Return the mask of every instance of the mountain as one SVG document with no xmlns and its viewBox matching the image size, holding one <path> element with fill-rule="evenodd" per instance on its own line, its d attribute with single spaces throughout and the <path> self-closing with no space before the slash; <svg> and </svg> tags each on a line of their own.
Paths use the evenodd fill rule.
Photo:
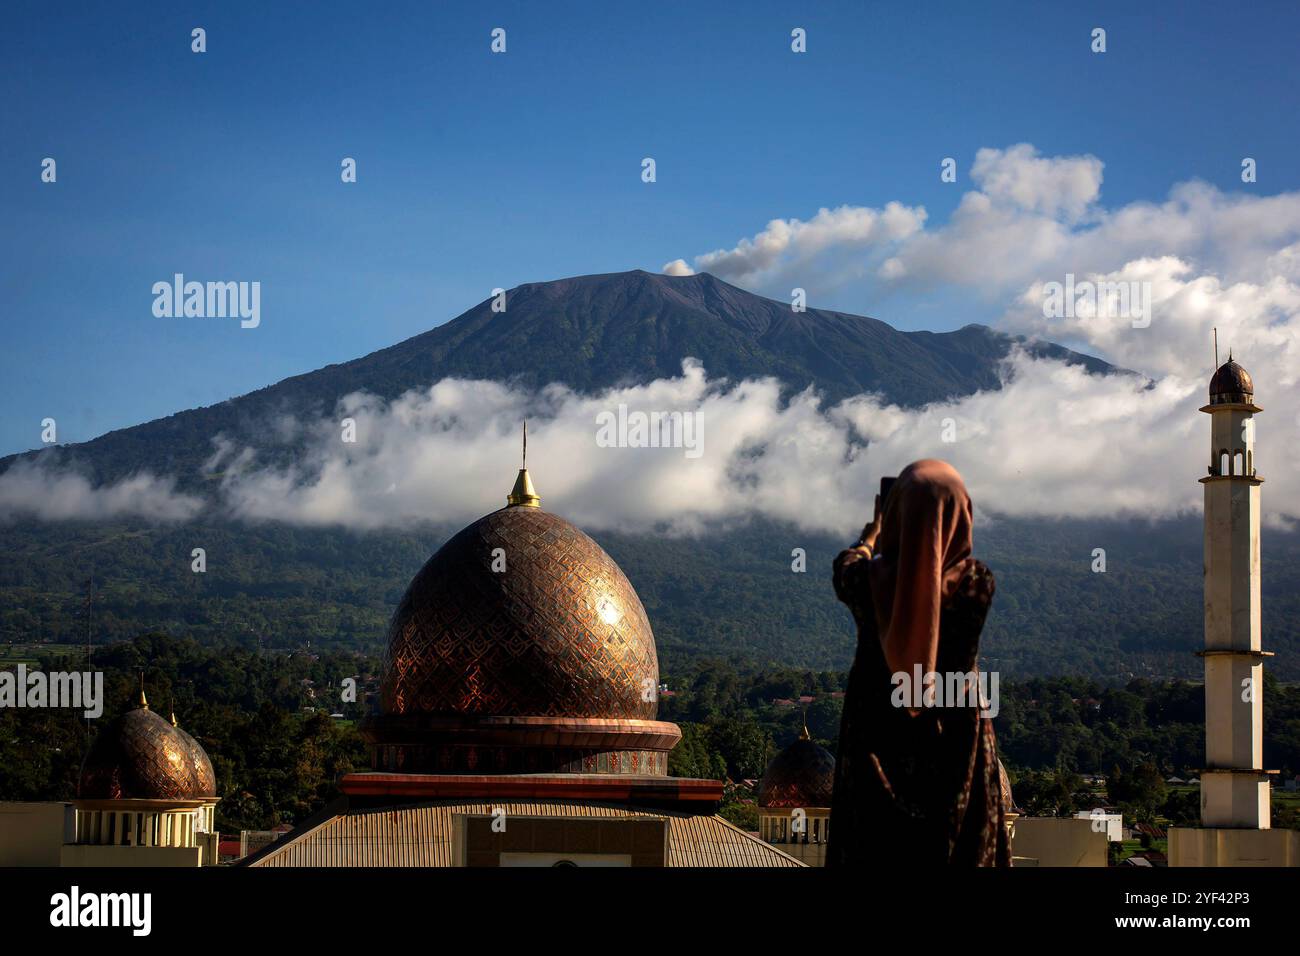
<svg viewBox="0 0 1300 956">
<path fill-rule="evenodd" d="M 893 403 L 914 406 L 999 387 L 998 365 L 1015 343 L 1034 353 L 1084 365 L 1094 373 L 1112 370 L 1105 362 L 1049 343 L 1032 342 L 973 324 L 947 333 L 901 332 L 874 318 L 816 309 L 795 313 L 789 304 L 754 295 L 706 274 L 674 278 L 638 270 L 526 284 L 507 291 L 505 311 L 493 311 L 493 299 L 485 300 L 454 319 L 393 346 L 352 361 L 326 367 L 213 406 L 190 410 L 59 449 L 97 482 L 113 482 L 141 470 L 177 477 L 182 490 L 202 490 L 201 465 L 212 453 L 211 439 L 220 434 L 263 451 L 261 461 L 275 463 L 293 455 L 297 448 L 264 449 L 271 430 L 260 426 L 277 415 L 316 416 L 330 413 L 339 398 L 360 389 L 389 400 L 449 376 L 507 381 L 533 388 L 560 381 L 582 392 L 680 375 L 683 358 L 698 358 L 712 378 L 776 377 L 794 392 L 812 384 L 831 402 L 863 392 L 876 392 Z M 0 472 L 21 456 L 0 459 Z"/>
<path fill-rule="evenodd" d="M 1111 366 L 1055 345 L 1024 342 L 974 324 L 950 333 L 901 332 L 873 318 L 816 310 L 794 314 L 788 305 L 744 292 L 707 274 L 681 278 L 630 272 L 524 285 L 508 292 L 506 312 L 493 312 L 490 300 L 419 336 L 353 361 L 320 369 L 209 408 L 195 409 L 43 454 L 71 460 L 101 483 L 142 470 L 177 477 L 186 491 L 205 487 L 201 468 L 218 433 L 255 448 L 263 463 L 294 455 L 292 445 L 268 446 L 266 423 L 281 414 L 326 415 L 341 396 L 361 389 L 390 400 L 450 375 L 509 381 L 532 387 L 558 380 L 583 391 L 679 374 L 683 358 L 697 357 L 714 377 L 777 376 L 792 392 L 813 383 L 830 402 L 869 390 L 899 404 L 914 405 L 999 387 L 998 364 L 1015 344 L 1105 373 Z M 456 528 L 424 526 L 369 532 L 222 521 L 210 514 L 190 524 L 16 520 L 0 525 L 0 643 L 21 656 L 37 641 L 83 648 L 88 626 L 101 644 L 157 630 L 209 642 L 233 641 L 256 647 L 346 647 L 380 651 L 388 618 L 414 572 Z M 1199 675 L 1201 539 L 1199 520 L 1171 521 L 996 521 L 979 531 L 979 553 L 997 574 L 998 594 L 981 644 L 986 665 L 1012 677 L 1067 673 L 1115 679 Z M 595 537 L 623 567 L 648 609 L 666 670 L 705 656 L 741 657 L 753 663 L 818 668 L 847 668 L 856 642 L 851 620 L 828 586 L 829 563 L 844 541 L 757 518 L 747 524 L 698 539 L 596 533 Z M 1277 657 L 1269 670 L 1283 679 L 1300 680 L 1300 534 L 1270 530 L 1264 540 L 1266 626 Z M 1111 567 L 1105 575 L 1090 572 L 1092 548 L 1104 541 Z M 190 553 L 199 541 L 209 553 L 207 574 L 190 573 Z M 808 574 L 791 574 L 791 548 L 806 548 Z M 86 602 L 86 580 L 93 579 L 93 602 Z"/>
</svg>

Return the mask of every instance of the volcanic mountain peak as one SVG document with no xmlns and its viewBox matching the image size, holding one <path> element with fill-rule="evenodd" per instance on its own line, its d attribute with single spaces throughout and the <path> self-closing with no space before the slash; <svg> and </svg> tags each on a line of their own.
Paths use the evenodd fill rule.
<svg viewBox="0 0 1300 956">
<path fill-rule="evenodd" d="M 788 304 L 749 293 L 706 273 L 678 278 L 636 270 L 523 284 L 505 293 L 505 310 L 494 310 L 492 297 L 431 330 L 364 357 L 296 376 L 238 398 L 117 431 L 55 453 L 74 458 L 95 480 L 115 480 L 140 470 L 177 475 L 185 486 L 197 478 L 218 434 L 253 448 L 265 443 L 265 422 L 278 415 L 314 416 L 332 413 L 339 398 L 361 390 L 389 400 L 447 377 L 498 380 L 533 389 L 558 381 L 583 392 L 680 375 L 684 358 L 698 359 L 712 378 L 776 377 L 794 391 L 813 385 L 829 402 L 868 392 L 909 407 L 1000 387 L 999 365 L 1017 341 L 1033 353 L 1079 363 L 1096 373 L 1111 370 L 1105 362 L 1047 343 L 1031 343 L 974 324 L 946 333 L 902 332 L 874 318 L 818 309 L 796 312 Z M 20 455 L 0 461 L 2 471 Z"/>
</svg>

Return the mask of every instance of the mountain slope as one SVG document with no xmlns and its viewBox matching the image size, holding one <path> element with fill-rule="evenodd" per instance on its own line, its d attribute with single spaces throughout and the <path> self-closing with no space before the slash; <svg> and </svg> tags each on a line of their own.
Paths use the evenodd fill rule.
<svg viewBox="0 0 1300 956">
<path fill-rule="evenodd" d="M 260 427 L 273 415 L 327 415 L 340 397 L 361 389 L 389 400 L 449 376 L 507 381 L 532 388 L 560 381 L 582 392 L 679 375 L 683 358 L 699 358 L 712 378 L 776 377 L 795 391 L 812 384 L 830 401 L 865 392 L 877 392 L 892 402 L 912 406 L 999 387 L 998 365 L 1017 341 L 1034 353 L 1083 364 L 1092 372 L 1111 370 L 1106 363 L 1048 343 L 1029 343 L 974 324 L 949 333 L 901 332 L 876 319 L 818 309 L 796 314 L 787 304 L 751 294 L 706 274 L 678 278 L 635 271 L 525 284 L 507 292 L 505 312 L 493 312 L 490 299 L 430 331 L 361 358 L 291 378 L 239 398 L 118 431 L 58 451 L 98 482 L 114 481 L 141 470 L 178 477 L 182 489 L 201 489 L 200 467 L 212 452 L 212 439 L 221 433 L 241 444 L 264 449 L 270 429 Z M 261 459 L 273 462 L 291 457 L 296 449 L 285 445 Z M 0 461 L 3 471 L 20 455 Z"/>
</svg>

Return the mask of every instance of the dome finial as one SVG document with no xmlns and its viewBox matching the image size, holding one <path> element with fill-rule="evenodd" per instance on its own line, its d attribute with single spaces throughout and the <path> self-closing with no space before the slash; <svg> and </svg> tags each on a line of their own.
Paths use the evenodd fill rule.
<svg viewBox="0 0 1300 956">
<path fill-rule="evenodd" d="M 144 681 L 144 674 L 143 670 L 140 674 L 140 686 L 139 707 L 144 710 L 148 710 L 149 706 L 145 692 Z"/>
<path fill-rule="evenodd" d="M 178 724 L 174 709 L 174 699 L 169 699 L 170 711 L 170 722 L 173 727 L 177 727 Z"/>
<path fill-rule="evenodd" d="M 802 712 L 802 729 L 799 738 L 801 740 L 810 740 L 811 738 L 807 725 L 806 716 L 806 706 Z"/>
<path fill-rule="evenodd" d="M 522 457 L 521 466 L 513 488 L 507 498 L 508 506 L 540 507 L 540 497 L 537 495 L 526 467 L 527 437 L 526 417 L 523 423 Z"/>
</svg>

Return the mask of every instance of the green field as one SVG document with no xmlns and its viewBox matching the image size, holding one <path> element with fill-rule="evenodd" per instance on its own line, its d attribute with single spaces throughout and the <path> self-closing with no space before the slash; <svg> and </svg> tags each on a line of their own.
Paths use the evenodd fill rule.
<svg viewBox="0 0 1300 956">
<path fill-rule="evenodd" d="M 52 658 L 56 659 L 77 658 L 84 664 L 86 650 L 84 645 L 52 643 L 47 644 L 19 643 L 0 644 L 0 668 L 9 668 L 18 664 L 37 665 L 39 658 Z"/>
</svg>

